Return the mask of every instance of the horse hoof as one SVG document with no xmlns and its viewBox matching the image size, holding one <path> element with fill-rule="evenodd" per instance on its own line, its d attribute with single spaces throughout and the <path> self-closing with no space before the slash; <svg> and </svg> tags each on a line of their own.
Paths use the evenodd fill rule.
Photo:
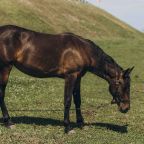
<svg viewBox="0 0 144 144">
<path fill-rule="evenodd" d="M 10 129 L 14 129 L 15 127 L 14 123 L 10 122 L 8 123 L 7 124 L 6 122 L 5 127 Z"/>
<path fill-rule="evenodd" d="M 77 126 L 78 124 L 78 128 L 83 129 L 84 125 L 84 123 L 78 123 Z"/>
<path fill-rule="evenodd" d="M 73 130 L 72 127 L 68 126 L 67 128 L 66 126 L 64 131 L 66 134 L 70 134 L 68 133 Z"/>
</svg>

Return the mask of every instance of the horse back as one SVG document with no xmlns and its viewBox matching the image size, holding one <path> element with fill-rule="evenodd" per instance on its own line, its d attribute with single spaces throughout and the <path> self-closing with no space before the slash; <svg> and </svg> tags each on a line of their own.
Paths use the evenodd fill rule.
<svg viewBox="0 0 144 144">
<path fill-rule="evenodd" d="M 41 77 L 45 77 L 49 75 L 63 75 L 76 71 L 82 71 L 86 66 L 87 68 L 90 64 L 91 58 L 91 53 L 90 46 L 89 42 L 80 37 L 75 35 L 71 33 L 66 33 L 54 35 L 35 32 L 29 30 L 14 26 L 7 26 L 9 27 L 0 28 L 0 52 L 1 50 L 0 58 L 7 63 L 9 62 L 13 62 L 13 63 L 17 68 L 26 73 L 34 76 Z"/>
</svg>

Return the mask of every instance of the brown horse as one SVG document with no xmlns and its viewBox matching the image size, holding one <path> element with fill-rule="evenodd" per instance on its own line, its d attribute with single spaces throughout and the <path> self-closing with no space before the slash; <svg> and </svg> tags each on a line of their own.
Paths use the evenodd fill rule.
<svg viewBox="0 0 144 144">
<path fill-rule="evenodd" d="M 71 102 L 72 96 L 73 94 L 74 104 L 75 102 L 77 123 L 79 127 L 83 127 L 84 121 L 81 113 L 80 104 L 81 106 L 80 85 L 81 79 L 87 71 L 94 73 L 109 82 L 109 90 L 113 97 L 112 103 L 117 103 L 118 107 L 121 112 L 126 113 L 130 108 L 130 77 L 129 75 L 133 68 L 131 68 L 124 70 L 109 56 L 101 49 L 95 44 L 91 41 L 71 33 L 64 33 L 55 35 L 49 34 L 40 33 L 25 29 L 17 26 L 8 25 L 6 26 L 1 26 L 0 29 L 0 106 L 2 111 L 4 122 L 7 127 L 12 125 L 4 100 L 5 90 L 8 80 L 9 74 L 13 66 L 26 74 L 36 77 L 42 78 L 51 77 L 59 77 L 65 79 L 64 104 L 64 120 L 65 132 L 69 132 L 71 128 L 70 126 L 69 113 Z"/>
</svg>

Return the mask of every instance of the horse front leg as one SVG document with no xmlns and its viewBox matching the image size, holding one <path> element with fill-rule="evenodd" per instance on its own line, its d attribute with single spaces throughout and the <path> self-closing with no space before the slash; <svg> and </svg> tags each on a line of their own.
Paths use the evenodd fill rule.
<svg viewBox="0 0 144 144">
<path fill-rule="evenodd" d="M 74 90 L 73 91 L 73 95 L 74 101 L 76 112 L 76 118 L 78 127 L 81 128 L 84 126 L 84 120 L 81 113 L 81 107 L 80 109 L 81 103 L 81 96 L 80 91 L 81 77 L 78 77 L 75 83 Z"/>
<path fill-rule="evenodd" d="M 65 85 L 64 100 L 64 119 L 65 133 L 67 133 L 72 130 L 71 126 L 70 125 L 69 113 L 71 104 L 72 96 L 73 91 L 75 82 L 76 80 L 76 76 L 71 74 L 69 75 L 65 78 Z"/>
<path fill-rule="evenodd" d="M 9 116 L 7 108 L 4 100 L 5 94 L 5 90 L 7 83 L 9 75 L 9 73 L 11 69 L 11 67 L 7 67 L 0 70 L 0 105 L 3 117 L 3 119 L 5 126 L 11 128 L 11 127 L 13 124 L 10 119 L 10 116 Z"/>
</svg>

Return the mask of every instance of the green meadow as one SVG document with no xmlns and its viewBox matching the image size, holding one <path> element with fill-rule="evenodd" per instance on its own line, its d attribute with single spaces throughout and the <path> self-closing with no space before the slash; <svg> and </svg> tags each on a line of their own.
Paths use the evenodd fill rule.
<svg viewBox="0 0 144 144">
<path fill-rule="evenodd" d="M 106 81 L 90 73 L 88 73 L 83 77 L 81 90 L 82 100 L 82 111 L 85 122 L 85 126 L 82 130 L 76 127 L 74 104 L 71 107 L 70 117 L 75 133 L 70 135 L 64 134 L 63 119 L 63 105 L 64 83 L 64 79 L 54 78 L 38 79 L 26 75 L 22 73 L 15 68 L 12 69 L 7 87 L 5 100 L 12 120 L 15 124 L 14 129 L 8 129 L 3 126 L 1 118 L 0 121 L 0 144 L 79 144 L 144 144 L 144 75 L 143 71 L 144 61 L 144 34 L 139 32 L 103 11 L 90 5 L 74 1 L 62 0 L 44 0 L 40 2 L 37 0 L 0 0 L 0 25 L 13 24 L 21 26 L 38 31 L 50 33 L 58 33 L 66 31 L 73 32 L 84 37 L 92 40 L 100 46 L 105 52 L 113 57 L 117 62 L 121 66 L 125 69 L 129 67 L 136 66 L 131 74 L 131 108 L 129 112 L 125 114 L 119 112 L 116 105 L 111 105 L 112 96 L 108 93 L 108 85 Z"/>
</svg>

